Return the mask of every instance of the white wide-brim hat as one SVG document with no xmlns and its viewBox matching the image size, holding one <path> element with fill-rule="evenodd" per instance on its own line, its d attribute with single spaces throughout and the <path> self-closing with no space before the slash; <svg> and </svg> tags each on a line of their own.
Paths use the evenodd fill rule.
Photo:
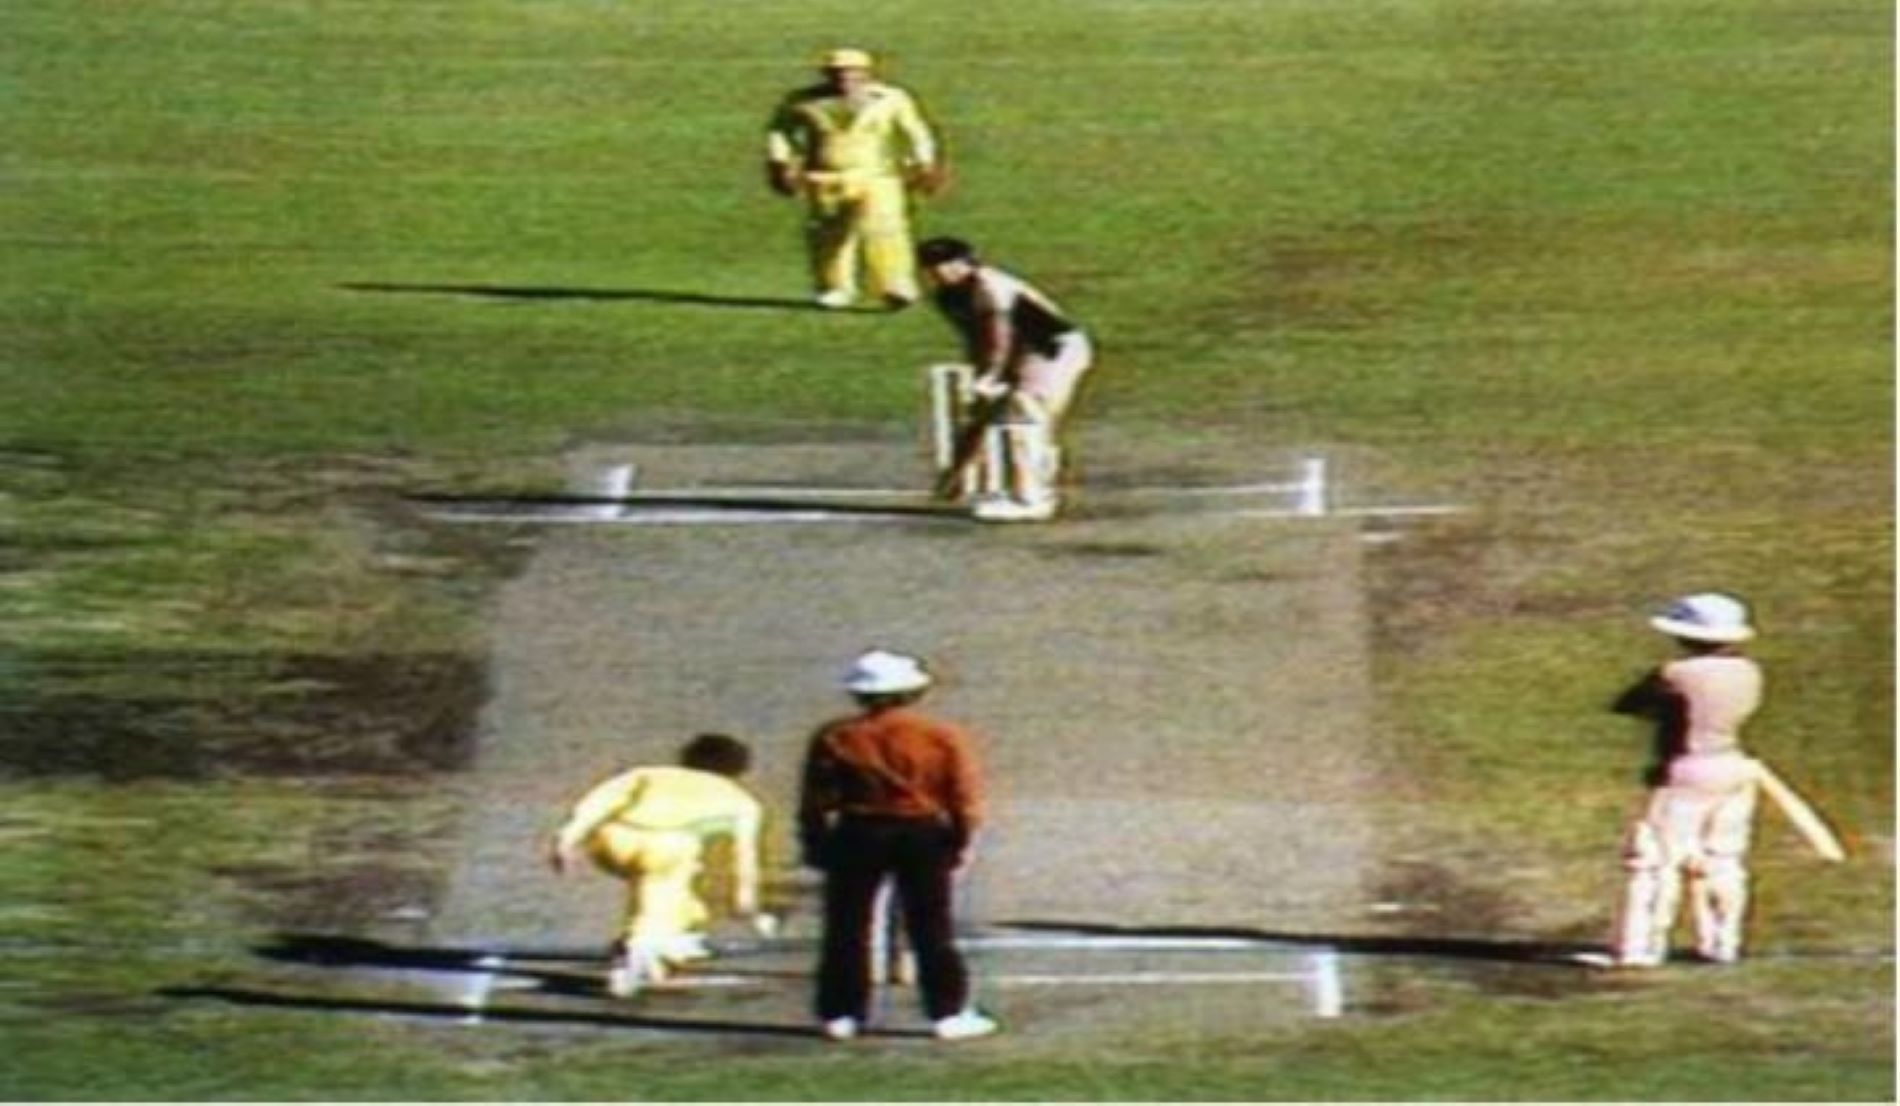
<svg viewBox="0 0 1900 1106">
<path fill-rule="evenodd" d="M 932 678 L 920 660 L 911 656 L 882 650 L 873 650 L 857 657 L 841 681 L 844 689 L 854 694 L 896 694 L 924 689 L 931 684 Z"/>
<path fill-rule="evenodd" d="M 1663 612 L 1649 620 L 1651 627 L 1670 636 L 1687 640 L 1716 644 L 1733 644 L 1751 640 L 1757 632 L 1749 625 L 1749 612 L 1745 604 L 1734 597 L 1718 593 L 1700 593 L 1675 600 Z"/>
</svg>

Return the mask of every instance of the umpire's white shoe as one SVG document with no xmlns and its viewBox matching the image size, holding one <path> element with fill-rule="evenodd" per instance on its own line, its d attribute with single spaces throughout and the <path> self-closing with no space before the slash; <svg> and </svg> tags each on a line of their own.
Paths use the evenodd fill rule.
<svg viewBox="0 0 1900 1106">
<path fill-rule="evenodd" d="M 851 307 L 856 301 L 856 295 L 853 291 L 846 289 L 831 289 L 817 294 L 814 301 L 818 307 L 828 310 L 839 310 Z"/>
<path fill-rule="evenodd" d="M 844 1041 L 856 1038 L 860 1030 L 860 1024 L 857 1018 L 847 1016 L 825 1020 L 820 1028 L 823 1035 L 828 1039 L 834 1041 Z"/>
<path fill-rule="evenodd" d="M 999 1031 L 1000 1026 L 998 1022 L 972 1008 L 934 1022 L 933 1031 L 937 1039 L 951 1041 L 972 1039 L 991 1035 Z"/>
</svg>

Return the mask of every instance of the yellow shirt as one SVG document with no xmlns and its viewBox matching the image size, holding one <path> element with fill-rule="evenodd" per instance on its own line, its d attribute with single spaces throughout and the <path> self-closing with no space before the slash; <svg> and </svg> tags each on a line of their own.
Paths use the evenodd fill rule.
<svg viewBox="0 0 1900 1106">
<path fill-rule="evenodd" d="M 702 837 L 730 834 L 746 846 L 756 839 L 763 807 L 751 793 L 724 775 L 680 767 L 660 766 L 632 769 L 598 784 L 579 800 L 558 836 L 562 849 L 576 849 L 602 826 L 613 823 L 640 830 L 689 833 Z"/>
<path fill-rule="evenodd" d="M 933 167 L 939 157 L 935 135 L 910 94 L 895 86 L 873 82 L 849 99 L 822 85 L 796 91 L 781 104 L 767 131 L 767 157 L 772 163 L 795 166 L 807 172 L 865 176 L 896 176 L 908 169 Z"/>
</svg>

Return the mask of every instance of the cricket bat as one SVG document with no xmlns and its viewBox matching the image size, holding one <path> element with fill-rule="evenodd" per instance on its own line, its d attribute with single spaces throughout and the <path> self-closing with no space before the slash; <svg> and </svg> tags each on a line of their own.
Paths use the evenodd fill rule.
<svg viewBox="0 0 1900 1106">
<path fill-rule="evenodd" d="M 1838 838 L 1808 802 L 1799 795 L 1764 762 L 1758 760 L 1759 780 L 1763 790 L 1774 804 L 1786 815 L 1806 842 L 1825 860 L 1838 863 L 1846 859 L 1845 849 Z"/>
<path fill-rule="evenodd" d="M 979 401 L 958 434 L 949 463 L 939 474 L 934 491 L 939 498 L 954 499 L 960 489 L 963 471 L 977 459 L 982 447 L 985 434 L 1004 412 L 1007 405 L 1007 395 L 999 398 Z"/>
</svg>

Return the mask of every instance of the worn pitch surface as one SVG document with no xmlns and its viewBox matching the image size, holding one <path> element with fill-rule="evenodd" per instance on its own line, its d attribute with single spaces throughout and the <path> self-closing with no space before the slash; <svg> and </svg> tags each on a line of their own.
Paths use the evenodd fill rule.
<svg viewBox="0 0 1900 1106">
<path fill-rule="evenodd" d="M 1022 528 L 958 523 L 552 527 L 528 569 L 508 587 L 493 615 L 494 686 L 478 765 L 466 782 L 469 802 L 460 862 L 434 931 L 440 941 L 520 947 L 603 944 L 617 908 L 615 887 L 590 873 L 557 881 L 541 863 L 541 848 L 569 802 L 591 782 L 632 763 L 664 761 L 694 732 L 729 731 L 754 744 L 757 788 L 777 814 L 790 812 L 803 745 L 815 724 L 848 709 L 834 683 L 850 656 L 872 645 L 918 652 L 931 660 L 942 682 L 925 706 L 977 731 L 991 791 L 991 816 L 967 890 L 967 925 L 1037 922 L 1335 932 L 1365 911 L 1361 885 L 1372 856 L 1362 812 L 1368 690 L 1355 528 L 1339 521 L 1233 518 L 1205 502 L 1194 512 L 1125 513 Z M 616 453 L 640 463 L 642 488 L 735 482 L 837 485 L 917 481 L 915 459 L 882 443 L 847 447 L 654 447 Z M 1271 479 L 1285 460 L 1254 457 L 1189 473 L 1206 482 Z M 816 929 L 806 880 L 789 931 L 808 936 Z M 1142 471 L 1095 470 L 1102 482 L 1141 483 Z M 782 817 L 773 834 L 784 865 L 794 862 Z"/>
</svg>

